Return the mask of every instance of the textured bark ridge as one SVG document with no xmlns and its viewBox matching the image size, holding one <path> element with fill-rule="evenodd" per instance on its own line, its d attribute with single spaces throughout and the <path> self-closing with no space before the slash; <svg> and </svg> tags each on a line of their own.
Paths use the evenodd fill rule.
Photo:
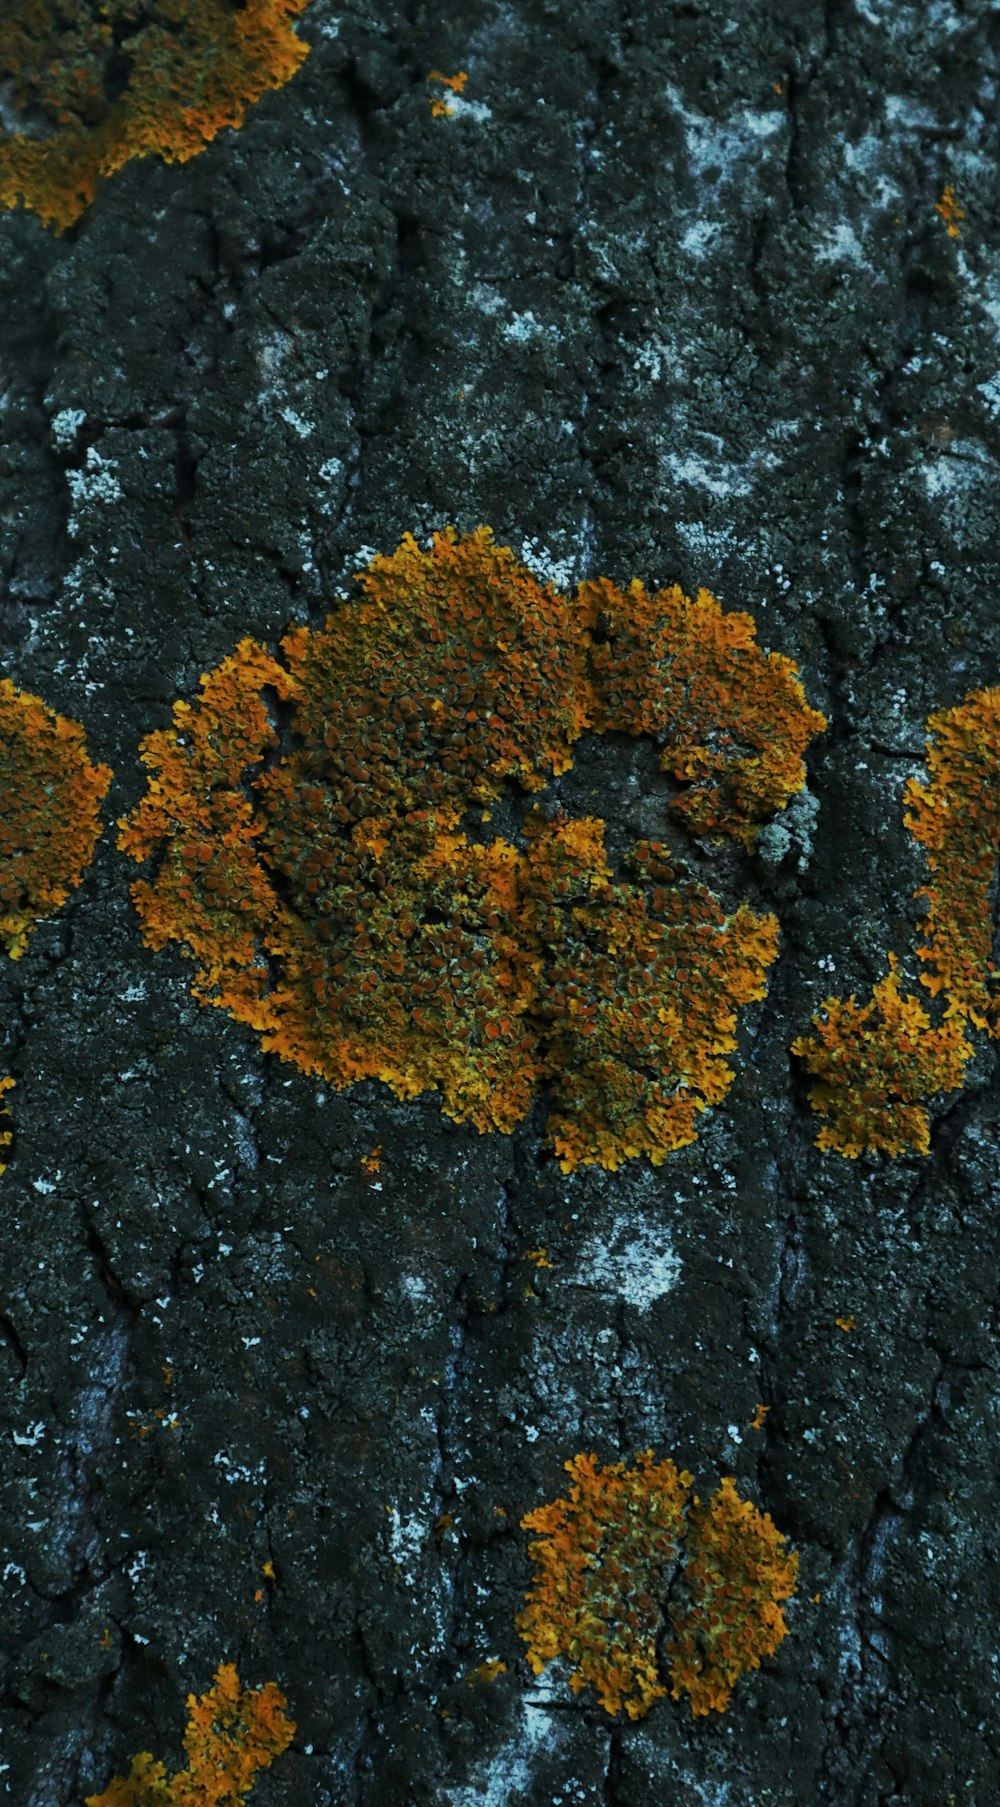
<svg viewBox="0 0 1000 1807">
<path fill-rule="evenodd" d="M 1000 1206 L 997 967 L 1000 410 L 1000 27 L 988 0 L 475 2 L 11 1 L 0 26 L 0 1243 L 0 1800 L 16 1806 L 349 1807 L 989 1807 L 1000 1795 L 996 1693 Z"/>
</svg>

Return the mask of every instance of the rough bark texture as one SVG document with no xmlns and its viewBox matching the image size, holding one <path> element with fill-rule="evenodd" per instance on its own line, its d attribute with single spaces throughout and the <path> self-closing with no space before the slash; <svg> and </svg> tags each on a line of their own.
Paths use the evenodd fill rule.
<svg viewBox="0 0 1000 1807">
<path fill-rule="evenodd" d="M 779 914 L 783 946 L 766 1001 L 746 1018 L 734 1088 L 693 1145 L 663 1164 L 564 1175 L 543 1149 L 544 1108 L 509 1138 L 455 1126 L 429 1096 L 404 1105 L 374 1083 L 336 1096 L 261 1053 L 256 1035 L 192 1001 L 181 955 L 147 951 L 126 889 L 135 872 L 106 831 L 82 888 L 0 975 L 17 1145 L 0 1185 L 2 1437 L 0 1796 L 22 1807 L 77 1807 L 143 1748 L 178 1763 L 185 1693 L 203 1691 L 220 1661 L 284 1689 L 299 1729 L 294 1745 L 255 1786 L 254 1807 L 474 1806 L 983 1807 L 997 1799 L 999 1121 L 996 1051 L 980 1036 L 968 1086 L 937 1110 L 930 1157 L 852 1162 L 822 1153 L 788 1046 L 824 995 L 869 990 L 890 949 L 911 950 L 922 861 L 902 824 L 902 782 L 921 769 L 927 715 L 1000 678 L 996 522 L 1000 488 L 1000 18 L 990 0 L 581 0 L 452 0 L 448 6 L 315 0 L 300 25 L 313 50 L 295 79 L 185 167 L 133 162 L 62 239 L 24 212 L 0 217 L 3 673 L 86 726 L 91 754 L 114 767 L 109 823 L 142 793 L 137 744 L 240 638 L 322 621 L 367 555 L 443 525 L 481 523 L 548 574 L 701 586 L 756 617 L 763 644 L 797 658 L 810 700 L 830 716 L 783 860 L 732 859 L 712 880 Z M 730 1472 L 794 1540 L 802 1562 L 789 1638 L 719 1718 L 662 1701 L 638 1725 L 618 1723 L 556 1676 L 530 1677 L 513 1623 L 530 1576 L 520 1516 L 561 1491 L 564 1460 L 584 1449 L 612 1462 L 652 1446 L 711 1484 Z M 641 834 L 663 805 L 654 758 L 642 742 L 585 744 L 564 799 Z M 470 71 L 464 107 L 433 117 L 431 69 Z M 966 211 L 956 238 L 935 207 L 948 183 Z M 508 1672 L 474 1689 L 462 1677 L 491 1656 Z M 377 1184 L 360 1159 L 381 1144 Z"/>
</svg>

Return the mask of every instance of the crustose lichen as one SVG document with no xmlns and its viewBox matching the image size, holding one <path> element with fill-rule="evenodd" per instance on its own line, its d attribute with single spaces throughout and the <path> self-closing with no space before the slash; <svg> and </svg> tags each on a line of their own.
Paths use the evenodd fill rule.
<svg viewBox="0 0 1000 1807">
<path fill-rule="evenodd" d="M 0 206 L 12 207 L 20 200 L 59 231 L 73 225 L 93 199 L 99 183 L 132 159 L 155 153 L 167 161 L 184 161 L 201 152 L 223 127 L 240 127 L 248 107 L 268 90 L 287 83 L 309 50 L 291 26 L 309 0 L 249 0 L 237 7 L 224 0 L 160 0 L 152 9 L 135 0 L 75 0 L 69 9 L 54 0 L 6 0 L 0 15 L 0 77 L 24 126 L 0 128 Z"/>
<path fill-rule="evenodd" d="M 810 1104 L 825 1120 L 816 1144 L 852 1158 L 864 1153 L 928 1153 L 930 1145 L 929 1099 L 960 1087 L 972 1052 L 967 1026 L 1000 1037 L 1000 973 L 994 960 L 991 900 L 1000 845 L 1000 688 L 973 691 L 958 706 L 932 714 L 928 721 L 927 780 L 911 779 L 906 786 L 904 821 L 925 851 L 929 877 L 916 896 L 926 906 L 916 956 L 922 964 L 921 983 L 939 1008 L 936 1023 L 915 994 L 901 994 L 897 960 L 889 955 L 889 974 L 877 983 L 868 1004 L 831 997 L 823 1000 L 808 1032 L 795 1040 L 791 1052 L 803 1059 L 811 1077 Z"/>
<path fill-rule="evenodd" d="M 541 1083 L 552 1090 L 551 1139 L 565 1168 L 646 1156 L 655 1161 L 696 1138 L 696 1117 L 727 1094 L 739 1008 L 762 995 L 777 948 L 777 921 L 742 904 L 734 911 L 686 874 L 660 842 L 638 841 L 617 878 L 607 858 L 602 820 L 529 812 L 520 842 L 471 836 L 471 814 L 484 823 L 509 784 L 533 798 L 570 767 L 581 734 L 614 731 L 653 738 L 676 792 L 670 807 L 693 834 L 736 839 L 745 848 L 804 781 L 803 751 L 824 720 L 808 706 L 790 661 L 759 650 L 749 616 L 724 613 L 712 597 L 590 582 L 572 599 L 539 581 L 483 528 L 463 537 L 448 529 L 424 552 L 410 536 L 359 576 L 361 594 L 316 630 L 292 629 L 275 655 L 249 639 L 203 680 L 199 701 L 175 703 L 172 727 L 148 735 L 141 748 L 151 785 L 121 830 L 120 846 L 136 859 L 161 861 L 132 891 L 150 945 L 183 944 L 197 963 L 193 992 L 262 1032 L 264 1047 L 341 1087 L 378 1078 L 404 1098 L 438 1087 L 447 1113 L 482 1130 L 509 1130 L 525 1116 Z M 275 704 L 291 725 L 278 737 Z"/>
<path fill-rule="evenodd" d="M 273 1682 L 256 1689 L 241 1690 L 236 1668 L 228 1664 L 219 1667 L 212 1687 L 203 1696 L 187 1696 L 188 1721 L 183 1740 L 188 1765 L 169 1777 L 164 1764 L 145 1751 L 133 1757 L 128 1776 L 116 1776 L 101 1793 L 88 1796 L 84 1807 L 238 1807 L 253 1788 L 256 1779 L 289 1745 L 297 1728 L 285 1715 L 286 1700 Z"/>
</svg>

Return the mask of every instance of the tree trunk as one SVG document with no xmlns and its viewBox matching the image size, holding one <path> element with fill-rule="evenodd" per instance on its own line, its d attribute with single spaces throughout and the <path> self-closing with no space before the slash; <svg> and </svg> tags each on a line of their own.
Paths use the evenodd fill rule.
<svg viewBox="0 0 1000 1807">
<path fill-rule="evenodd" d="M 1000 681 L 997 593 L 1000 229 L 997 201 L 1000 17 L 987 0 L 582 0 L 451 1 L 314 0 L 294 26 L 311 50 L 297 73 L 187 162 L 128 161 L 61 236 L 23 207 L 0 214 L 2 675 L 85 729 L 89 757 L 113 768 L 101 839 L 80 884 L 2 971 L 12 1153 L 1 1182 L 3 1407 L 0 1797 L 24 1807 L 79 1807 L 145 1750 L 180 1770 L 186 1700 L 233 1663 L 245 1688 L 276 1682 L 298 1732 L 253 1785 L 253 1807 L 598 1807 L 962 1807 L 1000 1800 L 996 1698 L 1000 1171 L 996 1048 L 971 1022 L 963 1084 L 929 1100 L 929 1153 L 822 1150 L 797 1040 L 825 998 L 869 1000 L 892 955 L 937 1027 L 944 1004 L 917 983 L 928 852 L 904 822 L 905 780 L 927 778 L 928 717 Z M 115 826 L 147 792 L 138 746 L 249 635 L 273 651 L 287 630 L 347 619 L 365 566 L 452 524 L 462 536 L 484 523 L 525 568 L 572 600 L 581 579 L 699 591 L 755 619 L 759 647 L 795 661 L 807 703 L 828 718 L 806 752 L 808 779 L 752 849 L 684 826 L 654 737 L 586 731 L 566 772 L 535 798 L 508 784 L 490 830 L 520 850 L 530 802 L 603 821 L 616 884 L 636 839 L 660 837 L 715 896 L 777 918 L 781 940 L 764 999 L 740 1010 L 733 1083 L 666 1158 L 559 1163 L 548 1079 L 512 1129 L 480 1129 L 431 1087 L 406 1099 L 373 1077 L 347 1088 L 265 1050 L 255 1028 L 193 997 L 190 950 L 149 945 Z M 569 1493 L 572 1457 L 632 1465 L 647 1449 L 689 1471 L 703 1500 L 728 1476 L 789 1540 L 800 1567 L 785 1640 L 704 1716 L 668 1692 L 635 1721 L 570 1686 L 571 1659 L 532 1672 L 516 1622 L 534 1573 L 522 1518 Z M 982 754 L 983 811 L 995 858 L 996 763 Z M 662 1680 L 674 1577 L 663 1580 Z M 289 707 L 268 697 L 282 747 Z"/>
</svg>

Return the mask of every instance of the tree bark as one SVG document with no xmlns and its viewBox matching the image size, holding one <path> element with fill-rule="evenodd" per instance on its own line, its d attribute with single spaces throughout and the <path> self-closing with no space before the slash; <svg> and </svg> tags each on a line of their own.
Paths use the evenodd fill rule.
<svg viewBox="0 0 1000 1807">
<path fill-rule="evenodd" d="M 79 888 L 2 973 L 14 1156 L 0 1182 L 4 1460 L 0 1469 L 0 1797 L 24 1807 L 76 1807 L 145 1749 L 179 1769 L 185 1700 L 230 1661 L 246 1687 L 276 1681 L 299 1730 L 255 1785 L 253 1807 L 543 1806 L 982 1807 L 1000 1797 L 996 1716 L 1000 1113 L 995 1046 L 979 1033 L 963 1089 L 933 1105 L 930 1154 L 852 1159 L 821 1150 L 792 1043 L 827 995 L 868 997 L 891 952 L 912 958 L 926 863 L 903 821 L 903 783 L 924 769 L 927 717 L 1000 680 L 997 529 L 1000 389 L 999 16 L 988 0 L 691 0 L 453 0 L 449 7 L 314 0 L 297 25 L 311 52 L 296 76 L 186 164 L 134 161 L 105 183 L 76 227 L 57 237 L 24 209 L 0 215 L 2 674 L 85 727 L 90 754 L 115 770 L 96 855 Z M 480 525 L 562 590 L 594 576 L 700 589 L 755 618 L 760 645 L 796 660 L 809 701 L 830 723 L 808 752 L 808 784 L 764 858 L 701 847 L 705 882 L 778 917 L 782 941 L 766 998 L 742 1019 L 732 1090 L 666 1161 L 562 1172 L 545 1136 L 546 1099 L 507 1136 L 448 1120 L 433 1093 L 404 1102 L 373 1080 L 340 1093 L 262 1051 L 258 1034 L 190 997 L 191 961 L 146 945 L 113 825 L 144 793 L 138 743 L 247 635 L 273 646 L 291 624 L 320 627 L 371 557 L 449 525 Z M 729 1474 L 791 1540 L 801 1563 L 786 1639 L 719 1717 L 664 1698 L 634 1725 L 568 1688 L 566 1667 L 531 1675 L 514 1622 L 532 1575 L 521 1517 L 567 1490 L 564 1463 L 581 1451 L 626 1463 L 648 1448 L 690 1470 L 703 1496 Z M 665 787 L 648 743 L 587 736 L 558 796 L 571 816 L 597 810 L 624 843 L 663 816 Z M 468 73 L 460 93 L 429 77 Z"/>
</svg>

